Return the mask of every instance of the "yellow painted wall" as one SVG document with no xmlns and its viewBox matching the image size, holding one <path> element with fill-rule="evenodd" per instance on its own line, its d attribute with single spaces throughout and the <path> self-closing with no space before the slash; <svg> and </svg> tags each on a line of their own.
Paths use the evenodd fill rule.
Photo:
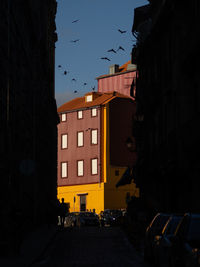
<svg viewBox="0 0 200 267">
<path fill-rule="evenodd" d="M 117 182 L 119 181 L 123 174 L 126 169 L 126 167 L 109 166 L 107 170 L 107 175 L 108 175 L 107 179 L 107 183 L 105 184 L 104 203 L 105 209 L 108 208 L 114 209 L 127 208 L 126 199 L 127 192 L 129 192 L 130 196 L 134 196 L 139 197 L 139 188 L 136 188 L 136 185 L 132 182 L 131 184 L 120 186 L 117 189 L 116 186 Z M 115 173 L 116 170 L 119 171 L 119 176 L 116 176 Z"/>
<path fill-rule="evenodd" d="M 91 210 L 95 209 L 96 213 L 100 214 L 99 213 L 103 210 L 104 210 L 104 183 L 96 184 L 79 185 L 71 186 L 62 186 L 58 187 L 58 198 L 61 202 L 61 198 L 64 198 L 65 203 L 70 203 L 70 212 L 79 211 L 80 211 L 80 196 L 77 195 L 80 194 L 89 193 L 86 197 L 86 209 Z M 74 196 L 76 199 L 75 204 L 74 201 Z"/>
</svg>

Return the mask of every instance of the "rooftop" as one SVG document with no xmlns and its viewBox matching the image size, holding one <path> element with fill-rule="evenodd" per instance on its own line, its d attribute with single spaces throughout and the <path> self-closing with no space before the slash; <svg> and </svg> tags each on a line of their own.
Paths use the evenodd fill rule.
<svg viewBox="0 0 200 267">
<path fill-rule="evenodd" d="M 127 98 L 133 100 L 131 97 L 124 95 L 114 91 L 114 92 L 103 93 L 97 92 L 92 92 L 86 93 L 83 97 L 79 97 L 72 100 L 63 104 L 57 109 L 58 113 L 62 113 L 63 112 L 77 110 L 87 108 L 94 106 L 98 106 L 104 104 L 105 104 L 113 99 L 118 97 L 121 98 Z M 92 101 L 88 101 L 87 102 L 86 97 L 89 96 L 92 95 Z"/>
<path fill-rule="evenodd" d="M 119 67 L 118 71 L 112 74 L 106 74 L 99 76 L 96 78 L 97 80 L 103 78 L 112 76 L 117 75 L 119 75 L 126 72 L 130 72 L 135 70 L 136 69 L 136 65 L 131 64 L 131 60 L 130 60 L 124 64 L 123 65 Z"/>
</svg>

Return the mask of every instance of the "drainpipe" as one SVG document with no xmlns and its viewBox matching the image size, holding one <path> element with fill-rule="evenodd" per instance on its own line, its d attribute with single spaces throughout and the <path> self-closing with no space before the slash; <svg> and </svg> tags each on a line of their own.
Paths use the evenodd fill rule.
<svg viewBox="0 0 200 267">
<path fill-rule="evenodd" d="M 102 159 L 101 156 L 101 144 L 102 146 L 101 141 L 102 132 L 101 134 L 102 127 L 101 129 L 102 118 L 101 109 L 101 105 L 99 108 L 99 143 L 98 141 L 99 149 L 99 165 L 98 163 L 99 167 L 99 171 L 100 169 L 99 174 L 99 187 L 101 187 L 101 181 L 102 169 L 101 169 L 103 165 L 104 164 L 101 164 Z"/>
</svg>

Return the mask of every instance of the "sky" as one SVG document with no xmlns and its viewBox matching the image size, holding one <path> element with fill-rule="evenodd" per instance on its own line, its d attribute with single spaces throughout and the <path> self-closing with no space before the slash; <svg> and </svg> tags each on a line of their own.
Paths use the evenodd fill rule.
<svg viewBox="0 0 200 267">
<path fill-rule="evenodd" d="M 110 65 L 117 64 L 120 66 L 130 60 L 132 48 L 135 43 L 135 39 L 131 31 L 133 23 L 134 13 L 134 8 L 148 4 L 148 0 L 57 0 L 56 29 L 58 40 L 56 43 L 55 56 L 55 94 L 57 107 L 77 97 L 81 97 L 88 92 L 93 91 L 97 91 L 97 82 L 96 78 L 101 75 L 108 74 Z M 108 57 L 110 61 L 101 59 L 101 57 Z M 110 49 L 114 49 L 116 53 L 107 51 Z M 119 46 L 123 47 L 125 50 L 118 50 Z M 127 31 L 121 34 L 118 30 Z"/>
</svg>

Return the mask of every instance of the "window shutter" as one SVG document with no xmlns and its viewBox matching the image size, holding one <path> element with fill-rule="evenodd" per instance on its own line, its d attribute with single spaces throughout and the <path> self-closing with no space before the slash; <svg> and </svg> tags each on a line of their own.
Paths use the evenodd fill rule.
<svg viewBox="0 0 200 267">
<path fill-rule="evenodd" d="M 83 176 L 83 161 L 78 161 L 78 176 Z"/>
<path fill-rule="evenodd" d="M 92 172 L 93 176 L 95 174 L 97 174 L 97 159 L 92 159 Z"/>
<path fill-rule="evenodd" d="M 62 175 L 61 173 L 62 177 L 62 178 L 67 177 L 67 162 L 63 162 L 61 166 L 62 166 Z"/>
<path fill-rule="evenodd" d="M 68 143 L 67 140 L 68 142 L 67 138 L 68 140 L 67 136 L 68 138 L 67 134 L 63 134 L 65 135 L 62 135 L 62 146 L 63 150 L 65 148 L 67 148 Z"/>
<path fill-rule="evenodd" d="M 94 108 L 92 110 L 92 116 L 94 116 L 92 117 L 97 116 L 97 110 L 98 109 Z"/>
<path fill-rule="evenodd" d="M 78 132 L 78 147 L 83 146 L 83 132 Z"/>
<path fill-rule="evenodd" d="M 97 144 L 97 130 L 92 130 L 92 144 Z"/>
<path fill-rule="evenodd" d="M 66 114 L 65 113 L 61 115 L 61 119 L 62 121 L 66 121 Z"/>
</svg>

